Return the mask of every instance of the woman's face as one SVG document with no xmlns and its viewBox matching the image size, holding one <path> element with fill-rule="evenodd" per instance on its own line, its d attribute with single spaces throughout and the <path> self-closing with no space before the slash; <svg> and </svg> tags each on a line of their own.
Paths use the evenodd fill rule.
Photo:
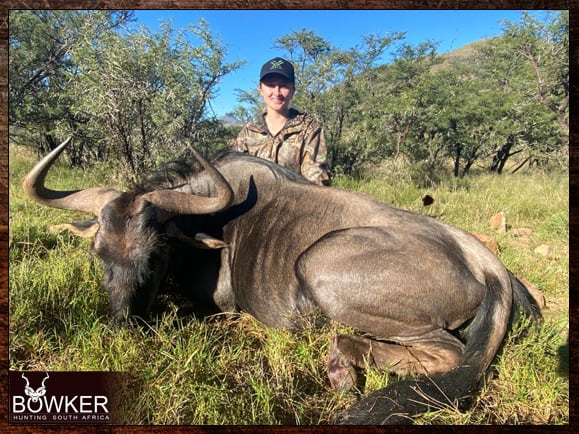
<svg viewBox="0 0 579 434">
<path fill-rule="evenodd" d="M 260 83 L 259 88 L 260 93 L 265 103 L 268 108 L 277 112 L 285 112 L 288 108 L 295 89 L 294 84 L 286 78 L 277 74 L 270 74 L 263 78 Z"/>
</svg>

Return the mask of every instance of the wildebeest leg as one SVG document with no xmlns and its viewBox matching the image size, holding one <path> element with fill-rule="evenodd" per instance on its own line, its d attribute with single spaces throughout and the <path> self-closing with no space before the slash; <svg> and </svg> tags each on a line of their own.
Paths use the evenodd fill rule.
<svg viewBox="0 0 579 434">
<path fill-rule="evenodd" d="M 329 352 L 328 375 L 333 388 L 339 390 L 348 390 L 356 384 L 357 379 L 355 367 L 364 368 L 369 366 L 381 369 L 387 369 L 391 372 L 404 375 L 409 374 L 419 374 L 432 375 L 449 370 L 456 366 L 464 350 L 464 344 L 449 333 L 441 329 L 439 329 L 414 338 L 405 338 L 402 345 L 351 335 L 338 335 L 332 341 Z"/>
<path fill-rule="evenodd" d="M 473 273 L 463 252 L 452 243 L 443 246 L 436 234 L 419 233 L 414 237 L 400 237 L 398 231 L 385 227 L 361 227 L 336 231 L 323 237 L 302 254 L 296 264 L 296 272 L 302 289 L 309 294 L 324 314 L 338 323 L 347 325 L 380 340 L 357 337 L 338 337 L 331 349 L 329 371 L 332 383 L 341 389 L 355 383 L 354 367 L 366 365 L 365 359 L 372 365 L 404 374 L 411 372 L 431 375 L 449 370 L 456 366 L 464 350 L 464 345 L 447 330 L 455 330 L 469 320 L 487 292 L 487 287 Z"/>
</svg>

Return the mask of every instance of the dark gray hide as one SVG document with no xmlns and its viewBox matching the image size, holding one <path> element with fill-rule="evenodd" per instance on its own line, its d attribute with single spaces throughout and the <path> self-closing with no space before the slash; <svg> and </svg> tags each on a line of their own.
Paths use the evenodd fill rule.
<svg viewBox="0 0 579 434">
<path fill-rule="evenodd" d="M 347 410 L 338 421 L 345 423 L 400 423 L 429 408 L 415 390 L 417 385 L 434 399 L 454 401 L 473 391 L 501 345 L 515 303 L 531 314 L 539 316 L 525 289 L 487 248 L 470 234 L 434 219 L 391 207 L 363 195 L 334 188 L 315 186 L 285 169 L 264 160 L 241 154 L 226 154 L 211 163 L 228 183 L 232 194 L 219 209 L 184 216 L 179 205 L 185 196 L 170 195 L 177 192 L 204 199 L 223 195 L 214 187 L 218 177 L 205 162 L 205 171 L 191 174 L 187 181 L 156 192 L 116 192 L 94 211 L 98 218 L 94 245 L 96 253 L 101 257 L 115 316 L 146 315 L 158 290 L 172 265 L 178 264 L 180 278 L 169 272 L 175 282 L 195 288 L 198 301 L 222 311 L 244 310 L 271 327 L 297 328 L 309 314 L 318 311 L 336 322 L 356 328 L 366 336 L 336 336 L 330 347 L 328 374 L 333 388 L 348 389 L 357 383 L 356 370 L 367 363 L 399 373 L 422 374 L 417 379 L 403 381 L 372 394 Z M 470 324 L 458 340 L 457 329 Z M 184 257 L 202 264 L 183 263 Z"/>
</svg>

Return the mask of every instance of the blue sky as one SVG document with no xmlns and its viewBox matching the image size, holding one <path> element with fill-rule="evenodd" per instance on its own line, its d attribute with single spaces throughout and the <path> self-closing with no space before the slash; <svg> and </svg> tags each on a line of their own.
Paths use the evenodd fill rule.
<svg viewBox="0 0 579 434">
<path fill-rule="evenodd" d="M 443 53 L 480 39 L 502 34 L 502 20 L 517 22 L 521 19 L 521 11 L 510 10 L 282 10 L 142 10 L 136 12 L 137 23 L 157 31 L 161 22 L 172 20 L 174 28 L 181 28 L 192 23 L 198 23 L 202 17 L 208 23 L 210 30 L 224 42 L 228 52 L 227 61 L 245 60 L 246 64 L 238 70 L 224 77 L 220 84 L 217 98 L 210 103 L 214 113 L 219 117 L 231 111 L 237 104 L 235 89 L 250 90 L 257 86 L 259 70 L 264 62 L 285 52 L 272 48 L 276 39 L 302 29 L 310 30 L 323 37 L 333 46 L 343 49 L 352 48 L 362 42 L 362 37 L 374 33 L 384 35 L 400 32 L 406 32 L 405 42 L 413 44 L 429 41 L 438 42 L 438 53 Z M 540 17 L 544 16 L 544 11 L 533 13 Z"/>
</svg>

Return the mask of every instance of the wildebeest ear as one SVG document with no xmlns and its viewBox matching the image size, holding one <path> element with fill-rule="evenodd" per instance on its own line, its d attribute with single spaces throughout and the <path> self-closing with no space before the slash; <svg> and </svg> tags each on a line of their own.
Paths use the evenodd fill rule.
<svg viewBox="0 0 579 434">
<path fill-rule="evenodd" d="M 89 238 L 94 236 L 99 229 L 99 225 L 97 219 L 92 219 L 90 220 L 86 220 L 70 223 L 54 225 L 49 228 L 49 231 L 53 233 L 57 233 L 65 231 L 69 231 L 75 235 L 82 237 Z"/>
<path fill-rule="evenodd" d="M 170 236 L 176 238 L 197 248 L 206 249 L 219 249 L 224 248 L 228 246 L 228 244 L 222 240 L 212 237 L 206 234 L 201 232 L 197 233 L 192 237 L 184 234 L 177 226 L 174 222 L 170 222 L 166 227 L 166 233 Z"/>
<path fill-rule="evenodd" d="M 212 237 L 204 233 L 197 233 L 194 238 L 194 242 L 198 247 L 208 249 L 219 249 L 224 248 L 228 246 L 228 244 L 222 240 Z"/>
</svg>

